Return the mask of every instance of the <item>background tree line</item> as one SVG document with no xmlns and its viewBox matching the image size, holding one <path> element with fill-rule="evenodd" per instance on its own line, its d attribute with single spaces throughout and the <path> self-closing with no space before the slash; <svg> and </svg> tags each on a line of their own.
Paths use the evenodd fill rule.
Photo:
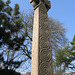
<svg viewBox="0 0 75 75">
<path fill-rule="evenodd" d="M 19 69 L 19 70 L 23 68 L 23 69 L 25 68 L 26 70 L 28 67 L 30 67 L 30 63 L 31 63 L 31 51 L 32 51 L 32 30 L 33 30 L 33 13 L 29 13 L 29 14 L 22 12 L 19 11 L 19 5 L 18 4 L 15 4 L 15 6 L 14 9 L 10 6 L 10 4 L 11 3 L 10 0 L 7 0 L 6 2 L 4 0 L 0 0 L 0 63 L 5 69 L 11 69 L 11 70 L 14 69 L 15 70 Z M 51 50 L 52 50 L 52 57 L 53 57 L 53 70 L 54 70 L 54 72 L 60 71 L 60 70 L 58 70 L 57 68 L 60 68 L 61 64 L 66 63 L 65 60 L 69 57 L 67 57 L 68 55 L 66 55 L 67 54 L 67 51 L 71 51 L 72 52 L 73 49 L 74 47 L 73 47 L 74 46 L 74 43 L 71 43 L 73 46 L 72 46 L 73 48 L 69 48 L 69 46 L 66 45 L 69 43 L 67 38 L 65 37 L 66 29 L 63 27 L 63 23 L 60 22 L 60 21 L 58 21 L 50 17 L 49 16 L 50 40 L 51 42 L 50 45 L 51 45 Z M 71 63 L 70 62 L 72 61 L 72 59 L 71 60 L 70 59 L 69 60 L 67 60 L 67 64 L 65 64 L 66 66 Z M 61 59 L 59 54 L 62 54 L 62 57 L 64 57 L 64 60 Z M 64 51 L 64 56 L 63 56 L 62 52 Z M 71 56 L 72 56 L 72 54 L 73 54 L 74 57 L 74 53 L 71 53 Z M 70 62 L 68 63 L 68 61 L 70 60 Z M 73 59 L 74 60 L 74 58 Z M 61 53 L 60 52 L 61 52 Z M 70 54 L 69 55 L 70 55 Z M 64 56 L 65 56 L 65 57 Z M 71 57 L 70 57 L 71 58 Z M 28 63 L 28 64 L 27 64 Z M 23 66 L 24 65 L 24 66 Z"/>
</svg>

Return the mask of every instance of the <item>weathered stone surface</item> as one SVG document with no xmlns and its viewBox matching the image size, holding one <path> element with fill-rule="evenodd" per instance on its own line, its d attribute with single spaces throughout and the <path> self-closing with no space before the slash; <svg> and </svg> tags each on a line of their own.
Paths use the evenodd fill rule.
<svg viewBox="0 0 75 75">
<path fill-rule="evenodd" d="M 39 54 L 38 56 L 39 46 L 39 8 L 37 8 L 34 13 L 34 18 L 33 31 L 33 35 L 32 48 L 32 56 L 31 69 L 31 75 L 39 75 L 38 72 L 38 64 L 39 66 L 38 59 Z"/>
<path fill-rule="evenodd" d="M 30 4 L 31 2 L 34 8 L 35 9 L 40 2 L 43 2 L 44 3 L 47 10 L 49 10 L 51 7 L 50 1 L 48 0 L 30 0 Z"/>
<path fill-rule="evenodd" d="M 37 4 L 34 5 L 37 6 L 37 7 L 34 12 L 34 18 L 33 31 L 33 35 L 32 50 L 32 55 L 31 70 L 31 75 L 53 75 L 52 68 L 52 53 L 50 49 L 50 41 L 49 30 L 49 26 L 47 13 L 48 9 L 46 6 L 46 2 L 42 2 L 44 1 L 48 1 L 49 0 L 32 0 L 31 4 L 32 2 L 33 4 L 33 1 Z M 38 4 L 36 3 L 39 2 Z"/>
</svg>

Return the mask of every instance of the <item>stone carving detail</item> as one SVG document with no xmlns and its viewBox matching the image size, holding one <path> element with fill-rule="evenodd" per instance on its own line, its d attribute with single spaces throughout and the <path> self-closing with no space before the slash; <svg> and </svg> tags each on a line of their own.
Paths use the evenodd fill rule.
<svg viewBox="0 0 75 75">
<path fill-rule="evenodd" d="M 30 0 L 30 4 L 31 2 L 34 8 L 36 6 L 41 2 L 43 2 L 45 5 L 48 11 L 51 7 L 51 5 L 49 0 Z"/>
<path fill-rule="evenodd" d="M 51 54 L 50 46 L 49 45 L 51 43 L 49 42 L 50 41 L 45 39 L 47 37 L 40 39 L 40 51 L 39 51 L 39 68 L 40 68 L 40 71 L 39 72 L 41 73 L 39 75 L 48 75 L 51 74 L 49 72 L 51 72 L 49 71 L 49 67 L 52 66 L 49 64 L 51 62 L 51 56 L 50 56 Z M 43 39 L 45 39 L 44 41 Z M 43 40 L 43 41 L 42 41 Z M 52 63 L 51 64 L 52 64 Z"/>
<path fill-rule="evenodd" d="M 49 67 L 50 65 L 48 63 L 44 62 L 40 64 L 40 75 L 49 75 L 48 65 Z"/>
<path fill-rule="evenodd" d="M 52 62 L 52 57 L 50 45 L 49 27 L 48 20 L 47 12 L 50 8 L 51 6 L 50 5 L 50 1 L 48 0 L 30 0 L 30 4 L 31 2 L 35 10 L 34 15 L 34 22 L 35 20 L 34 25 L 34 30 L 36 33 L 37 34 L 34 33 L 33 37 L 35 38 L 32 38 L 36 40 L 33 41 L 33 48 L 32 49 L 33 53 L 32 62 L 33 60 L 32 65 L 31 75 L 52 75 L 54 74 L 51 74 Z"/>
<path fill-rule="evenodd" d="M 50 42 L 49 29 L 48 19 L 47 14 L 42 15 L 43 12 L 46 13 L 48 12 L 45 10 L 44 11 L 42 7 L 40 10 L 41 10 L 40 15 L 41 13 L 40 22 L 40 26 L 38 27 L 40 27 L 39 31 L 40 29 L 39 34 L 39 47 L 40 45 L 39 50 L 40 50 L 39 53 L 39 75 L 53 75 L 49 72 L 52 72 L 49 70 L 53 67 L 51 66 L 52 64 L 52 56 L 51 52 L 50 48 L 51 50 L 50 46 Z M 43 0 L 46 1 L 48 0 Z M 46 6 L 46 5 L 45 4 L 45 6 Z M 43 17 L 43 18 L 42 19 L 42 17 Z"/>
</svg>

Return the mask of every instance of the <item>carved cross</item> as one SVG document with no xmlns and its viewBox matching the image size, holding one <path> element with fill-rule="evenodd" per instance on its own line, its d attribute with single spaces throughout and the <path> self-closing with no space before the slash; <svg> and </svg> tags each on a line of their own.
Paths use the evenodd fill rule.
<svg viewBox="0 0 75 75">
<path fill-rule="evenodd" d="M 48 11 L 51 7 L 51 5 L 49 0 L 30 0 L 30 4 L 31 2 L 34 8 L 41 2 L 43 2 L 45 5 Z"/>
</svg>

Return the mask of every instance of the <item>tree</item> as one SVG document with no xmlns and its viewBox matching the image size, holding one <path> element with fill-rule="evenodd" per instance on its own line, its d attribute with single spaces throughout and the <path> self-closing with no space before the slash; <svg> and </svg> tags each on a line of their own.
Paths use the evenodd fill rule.
<svg viewBox="0 0 75 75">
<path fill-rule="evenodd" d="M 63 22 L 62 24 L 61 22 L 54 19 L 50 17 L 49 18 L 49 22 L 50 34 L 50 38 L 51 44 L 50 42 L 51 48 L 53 55 L 55 55 L 55 54 L 59 48 L 64 47 L 68 42 L 68 40 L 65 36 L 66 30 L 63 26 Z M 27 23 L 27 26 L 25 25 L 26 26 L 28 30 L 27 30 L 29 35 L 32 35 L 30 37 L 32 38 L 33 22 L 33 13 L 29 13 L 28 15 L 24 15 L 24 11 L 22 14 L 23 18 L 24 16 L 23 21 L 26 25 Z"/>
<path fill-rule="evenodd" d="M 50 31 L 51 45 L 51 51 L 52 49 L 54 56 L 55 54 L 59 48 L 64 47 L 68 42 L 68 40 L 65 36 L 66 30 L 63 26 L 63 22 L 62 24 L 61 22 L 50 17 L 49 19 Z"/>
<path fill-rule="evenodd" d="M 75 50 L 75 34 L 71 43 L 72 47 L 71 50 Z"/>
<path fill-rule="evenodd" d="M 70 59 L 73 61 L 75 61 L 75 34 L 71 43 L 72 47 L 71 46 L 71 50 L 70 57 L 71 55 Z M 73 70 L 75 70 L 75 63 L 71 63 L 70 65 L 72 66 L 68 68 L 71 68 Z"/>
<path fill-rule="evenodd" d="M 51 44 L 50 42 L 50 47 L 52 51 L 53 63 L 53 68 L 54 72 L 56 72 L 58 68 L 57 69 L 55 58 L 56 53 L 57 53 L 60 48 L 65 46 L 68 42 L 68 40 L 65 36 L 66 30 L 63 26 L 63 22 L 62 24 L 61 22 L 50 17 L 49 16 L 49 20 L 50 30 L 50 38 Z M 60 66 L 60 68 L 61 68 L 61 67 Z"/>
<path fill-rule="evenodd" d="M 26 13 L 23 12 L 21 15 L 19 11 L 19 6 L 20 5 L 16 4 L 14 10 L 9 6 L 10 2 L 10 0 L 7 0 L 7 2 L 5 2 L 2 0 L 1 0 L 0 13 L 1 14 L 0 17 L 1 21 L 0 19 L 0 47 L 2 48 L 0 48 L 3 54 L 2 55 L 7 53 L 7 57 L 10 57 L 6 59 L 8 60 L 4 60 L 8 62 L 18 60 L 18 58 L 20 58 L 19 60 L 20 63 L 25 61 L 25 63 L 28 59 L 30 62 L 31 57 L 31 53 L 32 47 L 31 49 L 32 43 L 32 37 L 33 21 L 33 13 L 30 13 L 26 15 L 22 15 Z M 60 47 L 65 45 L 67 41 L 66 37 L 65 36 L 65 28 L 63 28 L 63 24 L 56 20 L 50 17 L 49 19 L 50 31 L 50 37 L 51 43 L 50 43 L 53 56 L 54 56 L 53 59 L 55 56 L 55 54 Z M 24 58 L 26 59 L 21 60 L 21 58 L 25 57 Z M 11 57 L 8 56 L 11 55 Z M 13 67 L 12 64 L 11 66 Z"/>
<path fill-rule="evenodd" d="M 57 66 L 59 66 L 64 63 L 65 63 L 65 67 L 68 67 L 68 64 L 70 64 L 71 60 L 69 60 L 70 55 L 68 54 L 71 52 L 69 48 L 69 45 L 65 46 L 65 47 L 63 50 L 62 48 L 58 50 L 57 54 L 56 55 L 56 62 Z"/>
<path fill-rule="evenodd" d="M 75 34 L 72 42 L 71 41 L 72 47 L 68 46 L 70 45 L 65 46 L 64 50 L 63 48 L 59 49 L 56 55 L 56 62 L 57 66 L 59 66 L 63 64 L 64 64 L 64 70 L 65 72 L 65 67 L 73 69 L 75 68 L 75 65 L 74 67 L 72 63 L 71 65 L 72 61 L 74 61 L 75 59 Z M 70 66 L 72 67 L 69 67 Z"/>
<path fill-rule="evenodd" d="M 29 44 L 25 43 L 28 38 L 30 41 L 31 37 L 30 39 L 29 37 L 26 30 L 24 32 L 24 24 L 22 23 L 23 21 L 23 19 L 21 15 L 20 17 L 19 6 L 18 4 L 15 4 L 15 6 L 14 10 L 11 8 L 9 4 L 10 4 L 10 0 L 8 0 L 5 2 L 2 0 L 0 0 L 0 50 L 1 58 L 4 59 L 0 61 L 5 67 L 6 68 L 10 68 L 10 69 L 14 68 L 18 68 L 22 62 L 29 60 L 27 59 L 30 58 L 28 55 L 30 53 L 27 49 L 27 45 Z M 16 60 L 18 56 L 19 58 L 22 54 L 23 56 L 24 54 L 29 57 L 25 57 L 25 59 L 20 61 Z M 6 54 L 7 52 L 7 56 L 5 56 Z"/>
</svg>

